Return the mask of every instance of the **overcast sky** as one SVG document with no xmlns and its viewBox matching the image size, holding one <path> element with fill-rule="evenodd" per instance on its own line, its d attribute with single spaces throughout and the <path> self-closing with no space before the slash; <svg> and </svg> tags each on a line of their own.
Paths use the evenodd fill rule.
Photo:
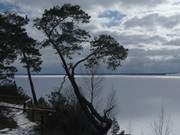
<svg viewBox="0 0 180 135">
<path fill-rule="evenodd" d="M 140 73 L 144 72 L 149 73 L 176 72 L 180 72 L 180 0 L 63 0 L 0 0 L 0 11 L 15 11 L 23 15 L 28 15 L 31 20 L 41 15 L 44 9 L 48 9 L 55 5 L 62 5 L 65 3 L 79 4 L 85 12 L 86 11 L 91 17 L 91 21 L 86 28 L 93 34 L 98 34 L 105 33 L 110 34 L 116 38 L 123 46 L 129 49 L 128 57 L 122 65 L 118 70 L 118 72 L 133 73 Z M 44 63 L 42 73 L 58 73 L 63 71 L 59 67 L 60 63 L 58 62 L 58 58 L 51 53 L 53 52 L 50 48 L 42 51 Z M 33 37 L 39 40 L 43 39 L 42 38 L 42 34 L 36 31 L 32 26 L 32 21 L 27 27 L 28 33 Z M 111 72 L 104 69 L 100 69 L 104 72 Z"/>
</svg>

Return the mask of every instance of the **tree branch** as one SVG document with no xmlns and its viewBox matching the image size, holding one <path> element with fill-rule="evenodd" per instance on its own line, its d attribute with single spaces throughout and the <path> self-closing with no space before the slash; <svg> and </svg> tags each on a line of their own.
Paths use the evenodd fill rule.
<svg viewBox="0 0 180 135">
<path fill-rule="evenodd" d="M 61 52 L 57 46 L 53 41 L 50 36 L 46 31 L 44 31 L 47 36 L 48 37 L 51 44 L 53 45 L 61 59 L 62 62 L 65 70 L 69 78 L 70 77 L 72 76 L 68 68 L 68 66 L 62 54 L 61 53 Z"/>
<path fill-rule="evenodd" d="M 107 117 L 109 114 L 114 108 L 113 104 L 110 108 L 104 110 L 104 117 Z"/>
<path fill-rule="evenodd" d="M 79 64 L 87 60 L 98 52 L 100 50 L 96 50 L 98 51 L 95 51 L 92 53 L 88 55 L 84 58 L 75 63 L 73 67 L 72 68 L 72 73 L 74 76 L 75 69 Z"/>
<path fill-rule="evenodd" d="M 66 80 L 66 78 L 67 74 L 65 74 L 62 81 L 60 85 L 59 92 L 61 91 Z"/>
</svg>

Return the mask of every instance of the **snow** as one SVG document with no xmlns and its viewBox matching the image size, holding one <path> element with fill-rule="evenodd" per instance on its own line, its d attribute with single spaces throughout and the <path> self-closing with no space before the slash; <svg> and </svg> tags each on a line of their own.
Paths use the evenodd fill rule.
<svg viewBox="0 0 180 135">
<path fill-rule="evenodd" d="M 34 127 L 38 125 L 37 124 L 33 122 L 32 122 L 28 119 L 27 118 L 26 114 L 22 112 L 24 111 L 22 110 L 10 109 L 11 113 L 10 111 L 10 117 L 11 115 L 14 120 L 15 120 L 17 124 L 17 128 L 15 129 L 11 129 L 7 128 L 0 130 L 0 135 L 25 135 L 23 134 L 27 135 L 31 135 L 33 132 Z M 11 104 L 2 102 L 0 102 L 0 105 L 12 107 L 18 107 L 22 108 L 22 106 L 20 105 Z"/>
</svg>

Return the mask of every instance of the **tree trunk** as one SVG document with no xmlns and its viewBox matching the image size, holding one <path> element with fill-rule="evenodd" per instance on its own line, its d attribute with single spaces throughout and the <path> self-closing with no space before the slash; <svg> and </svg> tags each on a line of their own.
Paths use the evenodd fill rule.
<svg viewBox="0 0 180 135">
<path fill-rule="evenodd" d="M 112 124 L 112 120 L 105 117 L 100 116 L 97 111 L 96 111 L 91 103 L 84 98 L 81 94 L 78 86 L 74 78 L 75 77 L 70 77 L 69 79 L 71 83 L 78 100 L 83 110 L 88 118 L 95 127 L 99 132 L 99 135 L 106 135 L 109 129 L 111 128 Z"/>
<path fill-rule="evenodd" d="M 112 124 L 112 120 L 108 118 L 105 116 L 100 116 L 100 114 L 96 111 L 94 107 L 80 92 L 80 90 L 74 77 L 74 73 L 70 73 L 70 71 L 65 60 L 58 47 L 52 40 L 50 40 L 57 52 L 61 59 L 66 73 L 71 84 L 74 90 L 76 96 L 79 102 L 82 109 L 85 113 L 85 114 L 92 124 L 97 130 L 99 133 L 99 135 L 106 135 L 109 129 L 111 128 Z M 48 38 L 50 39 L 50 37 Z"/>
<path fill-rule="evenodd" d="M 37 104 L 37 99 L 35 91 L 34 86 L 31 75 L 30 66 L 29 64 L 26 56 L 24 52 L 23 55 L 23 56 L 25 60 L 26 64 L 26 66 L 28 77 L 29 82 L 32 94 L 33 98 L 34 104 Z"/>
<path fill-rule="evenodd" d="M 33 98 L 35 104 L 37 104 L 37 99 L 35 91 L 34 86 L 31 75 L 30 68 L 28 66 L 27 69 L 28 77 L 30 85 Z"/>
<path fill-rule="evenodd" d="M 91 102 L 93 105 L 94 97 L 94 73 L 92 73 L 91 78 Z M 93 72 L 93 71 L 92 70 L 92 72 Z"/>
</svg>

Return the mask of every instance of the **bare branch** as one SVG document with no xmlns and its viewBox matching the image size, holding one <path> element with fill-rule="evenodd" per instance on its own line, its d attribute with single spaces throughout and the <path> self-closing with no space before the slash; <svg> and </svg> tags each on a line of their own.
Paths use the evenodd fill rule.
<svg viewBox="0 0 180 135">
<path fill-rule="evenodd" d="M 113 105 L 109 108 L 104 110 L 104 115 L 105 117 L 109 117 L 110 112 L 114 109 L 114 105 Z"/>
<path fill-rule="evenodd" d="M 59 88 L 59 93 L 63 88 L 64 84 L 66 80 L 67 75 L 65 74 Z"/>
<path fill-rule="evenodd" d="M 171 131 L 170 133 L 171 130 L 169 129 L 171 129 L 170 124 L 170 120 L 166 113 L 166 112 L 163 106 L 161 106 L 161 111 L 159 116 L 159 120 L 158 121 L 154 121 L 153 126 L 153 130 L 155 135 L 170 135 Z"/>
</svg>

